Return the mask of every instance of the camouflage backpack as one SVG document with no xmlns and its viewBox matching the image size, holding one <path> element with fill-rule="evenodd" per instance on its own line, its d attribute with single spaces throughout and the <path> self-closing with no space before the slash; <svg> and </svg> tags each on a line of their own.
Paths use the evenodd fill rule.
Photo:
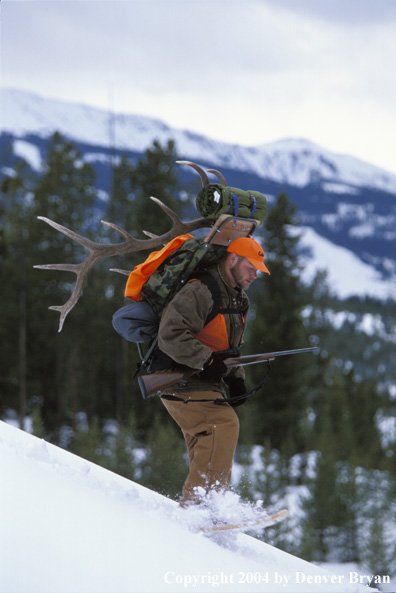
<svg viewBox="0 0 396 593">
<path fill-rule="evenodd" d="M 225 255 L 227 248 L 223 246 L 206 244 L 203 239 L 191 238 L 186 241 L 181 247 L 173 252 L 151 275 L 143 287 L 141 292 L 143 299 L 149 302 L 155 312 L 160 315 L 167 304 L 180 288 L 187 282 L 193 272 L 198 272 L 208 267 L 215 265 Z"/>
<path fill-rule="evenodd" d="M 225 246 L 209 244 L 202 238 L 195 238 L 191 235 L 183 235 L 175 238 L 159 252 L 154 252 L 141 264 L 135 267 L 129 276 L 124 295 L 134 301 L 115 312 L 112 322 L 115 330 L 126 339 L 139 345 L 147 340 L 156 338 L 161 314 L 176 292 L 181 289 L 191 276 L 199 275 L 202 270 L 214 265 L 223 258 L 227 250 Z M 204 276 L 198 276 L 205 281 Z"/>
</svg>

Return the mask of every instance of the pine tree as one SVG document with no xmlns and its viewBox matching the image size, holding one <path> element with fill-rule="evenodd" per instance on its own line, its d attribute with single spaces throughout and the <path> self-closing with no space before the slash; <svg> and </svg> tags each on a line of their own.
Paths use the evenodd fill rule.
<svg viewBox="0 0 396 593">
<path fill-rule="evenodd" d="M 379 432 L 375 420 L 376 414 L 381 404 L 381 400 L 378 394 L 378 389 L 375 381 L 368 379 L 359 380 L 356 376 L 353 366 L 346 374 L 345 377 L 347 400 L 353 438 L 353 448 L 351 451 L 350 459 L 356 465 L 366 467 L 377 468 L 381 467 L 384 455 L 381 446 Z"/>
<path fill-rule="evenodd" d="M 68 318 L 68 324 L 60 338 L 56 332 L 57 320 L 54 313 L 46 313 L 48 307 L 66 302 L 76 277 L 67 273 L 34 270 L 35 280 L 29 288 L 29 342 L 31 346 L 33 374 L 44 398 L 42 413 L 46 426 L 57 429 L 70 418 L 73 420 L 80 407 L 79 399 L 84 390 L 79 384 L 79 376 L 83 375 L 81 366 L 86 360 L 82 355 L 83 346 L 81 339 L 86 329 L 82 330 L 82 323 L 87 324 L 81 306 L 73 311 Z M 33 211 L 35 218 L 31 225 L 29 239 L 35 264 L 70 262 L 75 263 L 84 258 L 87 253 L 81 247 L 46 224 L 37 220 L 36 216 L 45 216 L 86 236 L 93 221 L 96 190 L 94 185 L 95 173 L 92 166 L 82 161 L 81 154 L 74 145 L 56 132 L 50 140 L 44 170 L 34 190 Z"/>
<path fill-rule="evenodd" d="M 311 498 L 306 501 L 305 505 L 305 519 L 302 526 L 303 537 L 302 542 L 302 553 L 303 557 L 309 560 L 319 561 L 325 561 L 329 551 L 327 537 L 328 539 L 329 524 L 333 520 L 329 516 L 332 512 L 335 504 L 336 480 L 336 471 L 335 462 L 330 452 L 327 451 L 319 455 L 316 478 L 311 487 Z"/>
<path fill-rule="evenodd" d="M 139 233 L 147 230 L 159 235 L 167 231 L 171 225 L 168 217 L 163 215 L 159 207 L 153 204 L 150 200 L 151 196 L 158 198 L 178 214 L 182 213 L 183 205 L 178 196 L 179 192 L 179 182 L 174 170 L 175 162 L 177 158 L 175 144 L 171 140 L 163 147 L 155 140 L 151 148 L 147 149 L 143 158 L 139 159 L 131 175 L 131 184 L 134 190 L 133 209 L 131 213 L 131 227 Z"/>
<path fill-rule="evenodd" d="M 394 504 L 395 496 L 394 488 L 395 484 L 387 472 L 380 472 L 376 470 L 367 470 L 359 468 L 356 473 L 356 482 L 360 500 L 360 527 L 359 548 L 361 562 L 370 569 L 370 574 L 395 574 L 396 568 L 396 535 L 394 531 L 394 526 L 396 522 L 396 509 Z"/>
<path fill-rule="evenodd" d="M 1 183 L 0 206 L 0 272 L 2 308 L 2 315 L 0 323 L 0 332 L 1 342 L 5 347 L 2 352 L 2 370 L 0 382 L 2 395 L 1 405 L 5 407 L 17 407 L 21 427 L 28 409 L 28 379 L 29 375 L 28 360 L 28 295 L 32 277 L 32 264 L 30 244 L 30 232 L 32 217 L 32 190 L 34 179 L 26 161 L 20 159 L 16 161 L 14 174 L 4 176 Z M 12 152 L 12 145 L 8 148 Z"/>
<path fill-rule="evenodd" d="M 299 262 L 298 245 L 299 240 L 296 207 L 290 202 L 285 194 L 281 194 L 270 210 L 265 225 L 265 257 L 271 274 L 257 281 L 252 298 L 252 311 L 248 320 L 248 327 L 246 339 L 248 350 L 252 352 L 269 352 L 294 349 L 308 346 L 308 339 L 301 316 L 302 309 L 305 304 L 305 290 L 300 279 L 301 267 Z M 305 440 L 300 427 L 303 420 L 306 400 L 305 372 L 311 361 L 306 355 L 298 355 L 279 359 L 274 362 L 268 384 L 249 402 L 251 419 L 250 426 L 250 439 L 258 445 L 270 438 L 271 446 L 281 450 L 289 456 L 302 449 Z M 256 366 L 246 372 L 251 384 L 258 384 L 265 371 L 261 364 Z"/>
<path fill-rule="evenodd" d="M 147 433 L 148 451 L 148 455 L 144 462 L 142 469 L 142 474 L 139 482 L 147 487 L 172 498 L 176 498 L 181 494 L 181 490 L 188 471 L 185 446 L 184 442 L 180 434 L 175 425 L 169 422 L 164 423 L 159 416 L 154 417 L 151 427 Z"/>
<path fill-rule="evenodd" d="M 131 232 L 136 226 L 134 218 L 134 201 L 136 193 L 136 188 L 132 181 L 134 174 L 134 167 L 128 156 L 125 153 L 112 167 L 112 178 L 111 191 L 109 198 L 108 206 L 106 215 L 109 221 L 122 227 Z M 119 234 L 114 234 L 115 239 L 119 239 Z"/>
<path fill-rule="evenodd" d="M 114 393 L 115 418 L 122 424 L 128 426 L 130 420 L 131 398 L 137 397 L 134 388 L 134 370 L 139 359 L 135 345 L 129 343 L 125 340 L 121 340 L 119 336 L 112 332 L 112 351 L 109 358 L 114 369 L 115 380 L 113 385 Z M 112 184 L 106 217 L 110 221 L 136 235 L 135 202 L 137 188 L 133 181 L 135 174 L 134 166 L 127 155 L 123 155 L 117 163 L 113 164 L 112 171 Z M 107 278 L 106 291 L 110 295 L 109 304 L 112 308 L 109 312 L 108 321 L 116 310 L 124 305 L 124 289 L 127 277 L 123 275 L 113 274 Z M 131 270 L 144 256 L 140 253 L 127 255 L 128 264 L 122 263 L 123 268 Z M 110 236 L 113 241 L 119 241 L 119 235 L 115 232 Z M 114 267 L 120 267 L 119 262 L 113 261 Z M 150 202 L 146 198 L 147 205 Z"/>
<path fill-rule="evenodd" d="M 96 416 L 89 421 L 78 422 L 74 432 L 73 445 L 72 449 L 74 454 L 103 467 L 106 467 L 107 460 L 104 452 L 105 448 L 105 440 L 100 420 Z"/>
</svg>

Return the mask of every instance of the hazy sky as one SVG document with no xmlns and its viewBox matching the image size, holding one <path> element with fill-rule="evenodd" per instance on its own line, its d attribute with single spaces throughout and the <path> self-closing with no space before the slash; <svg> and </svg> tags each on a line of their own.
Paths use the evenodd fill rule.
<svg viewBox="0 0 396 593">
<path fill-rule="evenodd" d="M 255 145 L 289 137 L 307 138 L 335 152 L 351 154 L 396 173 L 396 0 L 390 0 L 13 0 L 1 0 L 1 86 L 32 91 L 45 96 L 92 104 L 119 112 L 142 114 L 158 118 L 175 127 L 188 129 L 235 144 Z"/>
</svg>

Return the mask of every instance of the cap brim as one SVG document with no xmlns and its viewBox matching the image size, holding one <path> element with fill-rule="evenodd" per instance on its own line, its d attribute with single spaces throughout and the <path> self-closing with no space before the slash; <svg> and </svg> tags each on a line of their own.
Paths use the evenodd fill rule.
<svg viewBox="0 0 396 593">
<path fill-rule="evenodd" d="M 262 261 L 253 259 L 247 258 L 251 264 L 255 267 L 260 271 L 270 274 L 270 272 L 268 269 Z"/>
</svg>

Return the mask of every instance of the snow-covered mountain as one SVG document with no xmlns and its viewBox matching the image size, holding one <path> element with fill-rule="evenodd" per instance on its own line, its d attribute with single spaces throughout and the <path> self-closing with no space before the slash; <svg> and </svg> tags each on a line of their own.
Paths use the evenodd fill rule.
<svg viewBox="0 0 396 593">
<path fill-rule="evenodd" d="M 106 147 L 113 141 L 118 149 L 142 153 L 156 139 L 165 143 L 171 136 L 176 142 L 179 152 L 192 158 L 218 166 L 253 173 L 262 178 L 267 178 L 280 183 L 302 187 L 319 180 L 327 184 L 329 190 L 339 193 L 344 190 L 353 193 L 351 186 L 372 188 L 396 194 L 396 176 L 351 156 L 335 154 L 309 141 L 301 139 L 284 140 L 252 147 L 247 147 L 214 140 L 187 130 L 172 129 L 160 120 L 143 116 L 119 114 L 85 105 L 75 104 L 40 97 L 30 93 L 4 89 L 1 94 L 3 119 L 1 131 L 12 133 L 21 138 L 32 133 L 46 138 L 57 129 L 76 141 Z"/>
<path fill-rule="evenodd" d="M 83 105 L 45 98 L 21 91 L 3 89 L 1 93 L 2 131 L 3 142 L 12 139 L 15 154 L 24 158 L 38 171 L 45 156 L 45 144 L 51 133 L 58 130 L 77 144 L 86 159 L 94 165 L 98 172 L 98 182 L 103 184 L 104 172 L 109 175 L 109 154 L 129 152 L 132 158 L 137 158 L 156 139 L 165 144 L 170 138 L 175 141 L 180 157 L 220 169 L 225 175 L 229 185 L 260 190 L 268 196 L 270 203 L 280 191 L 285 191 L 296 205 L 306 232 L 302 243 L 311 249 L 312 257 L 308 260 L 307 273 L 319 267 L 327 267 L 332 289 L 341 296 L 356 294 L 384 298 L 394 296 L 396 280 L 396 175 L 347 155 L 335 154 L 306 140 L 298 139 L 285 140 L 253 147 L 248 147 L 220 142 L 186 130 L 172 129 L 161 121 L 143 116 L 120 114 Z M 181 171 L 182 176 L 194 173 Z"/>
<path fill-rule="evenodd" d="M 219 538 L 208 537 L 197 531 L 173 501 L 7 424 L 0 422 L 0 464 L 2 478 L 0 492 L 0 593 L 137 593 L 186 592 L 207 593 L 211 590 L 230 593 L 259 591 L 266 592 L 363 593 L 371 576 L 349 564 L 333 566 L 329 569 L 306 562 L 247 535 L 228 533 Z M 382 590 L 392 591 L 392 585 L 379 576 Z"/>
</svg>

